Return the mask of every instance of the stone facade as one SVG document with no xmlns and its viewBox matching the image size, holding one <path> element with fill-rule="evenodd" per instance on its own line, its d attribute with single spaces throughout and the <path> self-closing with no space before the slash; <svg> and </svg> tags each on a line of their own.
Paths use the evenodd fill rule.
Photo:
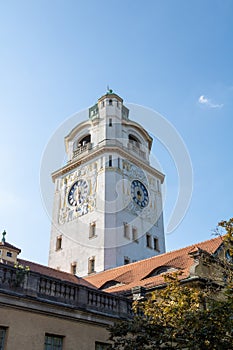
<svg viewBox="0 0 233 350">
<path fill-rule="evenodd" d="M 63 344 L 63 349 L 72 350 L 80 349 L 85 350 L 98 349 L 98 344 L 109 344 L 108 337 L 107 327 L 117 320 L 130 317 L 130 302 L 126 299 L 99 291 L 82 285 L 60 280 L 56 278 L 31 271 L 27 271 L 13 267 L 8 264 L 0 264 L 0 303 L 1 307 L 0 318 L 0 328 L 6 332 L 5 341 L 7 350 L 24 349 L 40 350 L 44 348 L 45 340 L 46 336 L 55 336 L 62 340 Z"/>
<path fill-rule="evenodd" d="M 79 276 L 83 276 L 154 256 L 165 252 L 165 246 L 163 220 L 161 186 L 165 176 L 149 164 L 149 157 L 152 143 L 152 139 L 142 126 L 129 119 L 129 110 L 124 106 L 121 98 L 115 94 L 109 93 L 99 99 L 97 104 L 89 109 L 89 120 L 77 125 L 65 138 L 66 149 L 68 161 L 66 165 L 52 174 L 55 185 L 54 205 L 49 257 L 49 266 L 69 272 L 75 271 Z"/>
</svg>

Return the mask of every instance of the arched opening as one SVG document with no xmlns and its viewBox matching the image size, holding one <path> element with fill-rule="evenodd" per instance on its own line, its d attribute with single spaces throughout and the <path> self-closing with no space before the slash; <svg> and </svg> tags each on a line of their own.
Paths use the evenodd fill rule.
<svg viewBox="0 0 233 350">
<path fill-rule="evenodd" d="M 74 142 L 73 147 L 74 157 L 87 150 L 90 150 L 91 148 L 91 135 L 89 134 L 87 135 L 86 135 L 80 139 Z"/>
<path fill-rule="evenodd" d="M 133 136 L 135 135 L 129 134 L 128 138 L 130 143 L 131 143 L 138 147 L 139 149 L 140 145 L 140 141 L 136 138 L 138 137 Z"/>
<path fill-rule="evenodd" d="M 80 140 L 78 142 L 78 146 L 83 146 L 91 142 L 91 135 L 89 134 L 87 135 Z"/>
</svg>

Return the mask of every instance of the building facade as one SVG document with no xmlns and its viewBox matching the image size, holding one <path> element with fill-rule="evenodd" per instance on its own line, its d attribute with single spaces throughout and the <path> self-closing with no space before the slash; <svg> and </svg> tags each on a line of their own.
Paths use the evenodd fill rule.
<svg viewBox="0 0 233 350">
<path fill-rule="evenodd" d="M 122 297 L 108 294 L 98 290 L 86 281 L 71 274 L 56 270 L 28 261 L 18 259 L 19 249 L 4 241 L 0 243 L 1 258 L 0 264 L 0 350 L 13 350 L 17 349 L 32 350 L 60 350 L 64 349 L 71 350 L 81 349 L 86 350 L 106 350 L 109 345 L 109 335 L 106 328 L 118 320 L 130 318 L 131 310 L 131 305 L 130 301 Z"/>
<path fill-rule="evenodd" d="M 61 270 L 84 276 L 154 256 L 165 252 L 161 186 L 165 176 L 159 171 L 151 166 L 149 157 L 152 145 L 152 139 L 146 130 L 140 125 L 129 118 L 129 110 L 125 107 L 121 98 L 110 90 L 107 94 L 101 97 L 95 105 L 89 109 L 89 119 L 76 126 L 65 138 L 67 158 L 67 165 L 51 174 L 55 185 L 54 205 L 49 257 L 49 266 Z"/>
</svg>

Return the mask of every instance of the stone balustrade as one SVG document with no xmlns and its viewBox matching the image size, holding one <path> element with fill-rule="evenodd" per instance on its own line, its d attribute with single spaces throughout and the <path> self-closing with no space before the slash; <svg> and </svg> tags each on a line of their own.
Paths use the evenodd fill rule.
<svg viewBox="0 0 233 350">
<path fill-rule="evenodd" d="M 74 308 L 85 310 L 92 312 L 99 313 L 118 318 L 128 318 L 131 314 L 131 301 L 125 298 L 87 287 L 82 285 L 60 280 L 55 278 L 31 271 L 24 271 L 7 264 L 0 263 L 0 293 L 4 293 L 15 294 L 20 297 L 34 299 L 44 302 L 52 302 Z"/>
</svg>

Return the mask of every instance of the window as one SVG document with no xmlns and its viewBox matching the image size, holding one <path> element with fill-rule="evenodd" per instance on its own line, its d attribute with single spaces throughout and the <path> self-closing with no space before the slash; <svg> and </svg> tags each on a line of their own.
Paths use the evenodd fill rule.
<svg viewBox="0 0 233 350">
<path fill-rule="evenodd" d="M 124 265 L 131 263 L 130 262 L 130 261 L 129 257 L 124 257 Z"/>
<path fill-rule="evenodd" d="M 120 162 L 120 158 L 118 156 L 118 167 L 120 170 L 120 164 L 121 166 Z"/>
<path fill-rule="evenodd" d="M 112 105 L 113 103 L 112 99 L 109 99 L 109 105 Z"/>
<path fill-rule="evenodd" d="M 138 232 L 136 227 L 133 227 L 132 230 L 132 238 L 134 242 L 138 243 Z"/>
<path fill-rule="evenodd" d="M 12 257 L 12 253 L 8 251 L 7 250 L 7 255 L 6 253 L 7 257 Z"/>
<path fill-rule="evenodd" d="M 6 333 L 6 329 L 5 327 L 1 327 L 0 325 L 0 350 L 3 350 L 4 348 Z"/>
<path fill-rule="evenodd" d="M 154 237 L 153 241 L 154 239 L 154 250 L 159 251 L 159 243 L 158 238 Z"/>
<path fill-rule="evenodd" d="M 56 242 L 56 250 L 60 250 L 62 247 L 62 236 L 58 236 Z"/>
<path fill-rule="evenodd" d="M 90 274 L 95 272 L 95 257 L 92 257 L 88 259 L 88 273 Z"/>
<path fill-rule="evenodd" d="M 71 273 L 74 275 L 76 275 L 77 271 L 77 263 L 75 262 L 74 261 L 71 265 Z"/>
<path fill-rule="evenodd" d="M 139 148 L 140 146 L 140 142 L 134 135 L 130 134 L 129 133 L 128 140 L 129 138 L 129 143 L 130 143 Z"/>
<path fill-rule="evenodd" d="M 146 246 L 150 248 L 151 248 L 151 235 L 150 234 L 146 234 Z"/>
<path fill-rule="evenodd" d="M 0 249 L 0 257 L 2 255 L 2 251 Z"/>
<path fill-rule="evenodd" d="M 45 343 L 44 350 L 62 350 L 63 341 L 63 337 L 62 336 L 47 334 L 45 334 Z"/>
<path fill-rule="evenodd" d="M 112 155 L 109 155 L 109 167 L 112 167 Z"/>
<path fill-rule="evenodd" d="M 124 223 L 124 237 L 127 237 L 125 238 L 130 239 L 130 225 L 128 223 Z"/>
<path fill-rule="evenodd" d="M 102 108 L 103 108 L 105 104 L 103 100 L 102 103 Z"/>
<path fill-rule="evenodd" d="M 110 349 L 110 345 L 106 343 L 96 342 L 95 343 L 95 350 L 106 350 Z"/>
<path fill-rule="evenodd" d="M 109 127 L 112 127 L 112 118 L 109 118 Z"/>
<path fill-rule="evenodd" d="M 80 140 L 79 139 L 78 144 L 81 146 L 85 146 L 83 145 L 87 144 L 91 142 L 91 135 L 89 135 L 91 134 L 87 135 Z"/>
<path fill-rule="evenodd" d="M 90 222 L 89 231 L 89 238 L 92 238 L 96 236 L 96 222 L 92 222 L 91 224 Z"/>
</svg>

